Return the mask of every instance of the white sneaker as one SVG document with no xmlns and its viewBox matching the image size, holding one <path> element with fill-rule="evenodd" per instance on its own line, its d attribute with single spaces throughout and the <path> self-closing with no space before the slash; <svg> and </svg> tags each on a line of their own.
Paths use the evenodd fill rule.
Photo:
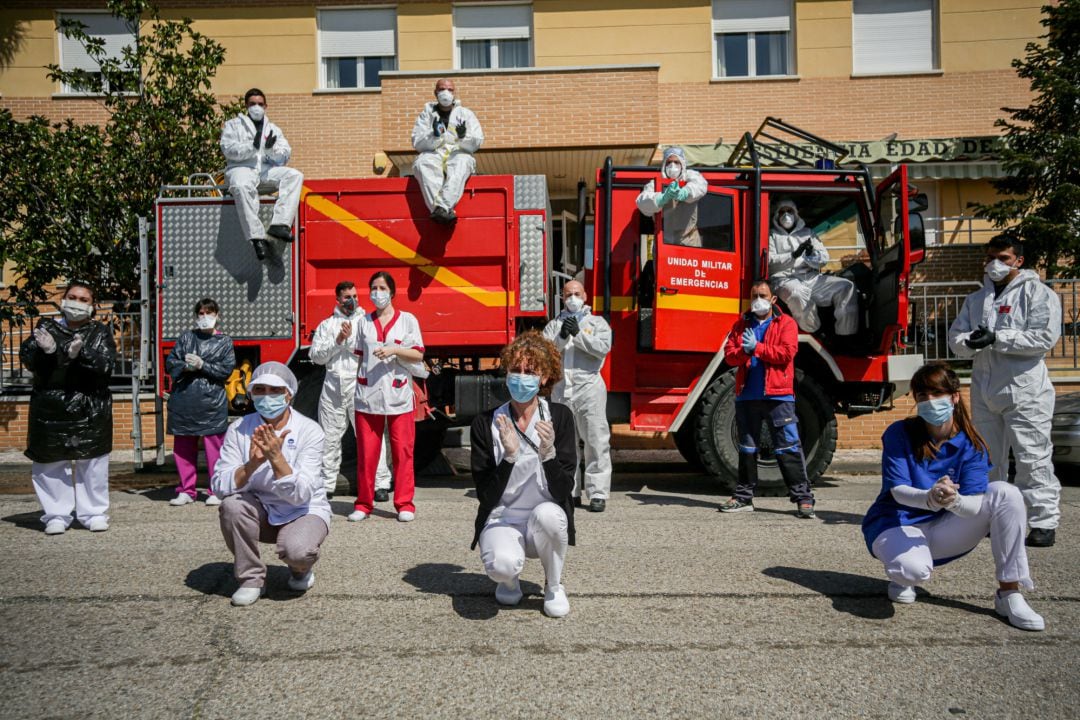
<svg viewBox="0 0 1080 720">
<path fill-rule="evenodd" d="M 65 533 L 67 529 L 67 523 L 62 519 L 58 518 L 54 518 L 47 523 L 43 532 L 47 535 L 56 535 Z"/>
<path fill-rule="evenodd" d="M 313 586 L 315 581 L 313 570 L 309 570 L 307 573 L 299 577 L 290 574 L 288 581 L 288 587 L 292 590 L 298 592 L 305 592 Z"/>
<path fill-rule="evenodd" d="M 207 506 L 221 506 L 222 502 L 221 498 L 213 494 L 211 494 L 206 497 L 205 504 Z"/>
<path fill-rule="evenodd" d="M 182 506 L 196 501 L 191 496 L 183 492 L 178 494 L 168 503 L 172 506 Z"/>
<path fill-rule="evenodd" d="M 565 617 L 570 611 L 568 599 L 564 588 L 561 584 L 554 587 L 547 587 L 545 590 L 545 597 L 543 607 L 544 613 L 550 617 L 556 618 Z"/>
<path fill-rule="evenodd" d="M 397 518 L 399 522 L 412 522 L 415 518 L 415 513 L 411 511 L 402 511 L 398 513 Z"/>
<path fill-rule="evenodd" d="M 88 527 L 89 531 L 94 532 L 103 532 L 108 530 L 109 526 L 108 521 L 103 517 L 99 516 L 90 520 Z"/>
<path fill-rule="evenodd" d="M 231 596 L 231 602 L 233 606 L 248 606 L 254 604 L 258 599 L 266 594 L 266 587 L 241 587 Z"/>
<path fill-rule="evenodd" d="M 495 594 L 496 601 L 501 605 L 510 606 L 515 606 L 522 600 L 523 594 L 521 590 L 519 581 L 516 577 L 510 584 L 497 583 Z"/>
<path fill-rule="evenodd" d="M 361 510 L 355 510 L 347 516 L 347 520 L 351 522 L 359 522 L 364 520 L 368 517 L 367 513 Z"/>
<path fill-rule="evenodd" d="M 891 601 L 903 604 L 910 604 L 916 602 L 916 592 L 914 586 L 908 586 L 893 582 L 890 582 L 888 586 L 888 596 Z"/>
<path fill-rule="evenodd" d="M 1001 616 L 1006 617 L 1013 626 L 1021 629 L 1033 631 L 1043 631 L 1045 626 L 1044 619 L 1031 608 L 1019 591 L 1007 591 L 1003 596 L 1000 590 L 995 594 L 995 610 Z"/>
</svg>

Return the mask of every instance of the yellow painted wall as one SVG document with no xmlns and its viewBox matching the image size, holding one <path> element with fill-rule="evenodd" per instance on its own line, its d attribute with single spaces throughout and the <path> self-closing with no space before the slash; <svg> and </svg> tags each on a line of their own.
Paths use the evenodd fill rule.
<svg viewBox="0 0 1080 720">
<path fill-rule="evenodd" d="M 58 60 L 58 50 L 53 13 L 47 10 L 2 10 L 0 14 L 0 32 L 12 33 L 11 37 L 15 38 L 15 50 L 10 64 L 0 69 L 0 95 L 7 97 L 29 97 L 46 96 L 54 92 L 55 85 L 47 80 L 45 66 Z"/>
<path fill-rule="evenodd" d="M 1023 57 L 1025 45 L 1044 32 L 1044 28 L 1039 24 L 1042 1 L 1022 0 L 940 0 L 941 69 L 948 72 L 965 72 L 978 70 L 1009 69 L 1012 58 Z"/>
<path fill-rule="evenodd" d="M 449 69 L 453 67 L 453 23 L 451 9 L 449 3 L 424 3 L 398 5 L 397 10 L 399 69 L 417 71 Z"/>
<path fill-rule="evenodd" d="M 796 47 L 795 72 L 804 78 L 849 76 L 852 69 L 852 2 L 848 0 L 804 0 L 796 3 Z"/>
<path fill-rule="evenodd" d="M 624 64 L 661 64 L 659 82 L 707 82 L 711 76 L 711 3 L 700 0 L 559 0 L 535 0 L 533 13 L 535 62 L 537 67 Z"/>
</svg>

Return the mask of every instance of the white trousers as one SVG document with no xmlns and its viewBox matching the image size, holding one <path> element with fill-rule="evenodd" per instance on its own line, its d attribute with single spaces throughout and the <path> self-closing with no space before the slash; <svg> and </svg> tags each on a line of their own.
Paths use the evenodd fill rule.
<svg viewBox="0 0 1080 720">
<path fill-rule="evenodd" d="M 775 293 L 785 302 L 800 328 L 808 332 L 815 332 L 820 329 L 821 324 L 818 311 L 818 306 L 830 306 L 834 308 L 835 330 L 837 335 L 852 335 L 858 331 L 858 307 L 854 284 L 848 279 L 835 276 L 818 274 L 804 279 L 791 277 L 781 280 Z"/>
<path fill-rule="evenodd" d="M 607 395 L 606 386 L 598 374 L 592 382 L 574 385 L 569 399 L 560 400 L 572 410 L 578 438 L 581 442 L 578 447 L 578 460 L 575 472 L 575 495 L 580 495 L 583 486 L 588 499 L 608 499 L 610 492 L 612 468 L 610 456 L 610 427 L 606 413 Z M 582 475 L 582 454 L 584 458 L 584 479 Z"/>
<path fill-rule="evenodd" d="M 972 550 L 989 533 L 998 582 L 1018 582 L 1025 589 L 1033 588 L 1024 544 L 1026 532 L 1024 502 L 1020 492 L 1013 486 L 1004 482 L 990 482 L 977 516 L 964 518 L 948 512 L 932 521 L 909 526 L 892 528 L 881 533 L 872 544 L 873 554 L 884 563 L 885 572 L 892 582 L 907 586 L 921 585 L 930 580 L 935 560 L 953 558 Z"/>
<path fill-rule="evenodd" d="M 544 569 L 547 587 L 554 587 L 560 584 L 568 542 L 568 522 L 564 510 L 553 502 L 543 502 L 530 511 L 506 511 L 502 517 L 489 521 L 481 533 L 479 540 L 479 549 L 486 574 L 497 583 L 507 584 L 520 577 L 526 558 L 539 558 Z"/>
<path fill-rule="evenodd" d="M 1031 528 L 1054 529 L 1059 525 L 1061 484 L 1054 472 L 1052 457 L 1051 427 L 1056 393 L 1048 379 L 1039 386 L 1017 389 L 1014 393 L 985 397 L 978 383 L 973 381 L 971 391 L 971 407 L 973 423 L 988 445 L 992 465 L 990 481 L 1007 481 L 1010 447 L 1015 460 L 1016 470 L 1015 482 L 1027 504 L 1027 523 Z"/>
<path fill-rule="evenodd" d="M 440 153 L 428 151 L 420 153 L 414 163 L 414 173 L 418 179 L 424 199 L 429 211 L 433 211 L 437 205 L 449 210 L 453 210 L 463 194 L 464 186 L 469 176 L 475 172 L 476 165 L 475 158 L 469 153 L 462 151 L 453 152 L 444 160 Z"/>
<path fill-rule="evenodd" d="M 318 421 L 325 434 L 322 463 L 322 475 L 326 492 L 335 493 L 342 457 L 342 438 L 348 425 L 355 431 L 354 392 L 343 392 L 339 389 L 332 389 L 324 384 L 318 407 Z M 380 457 L 376 474 L 375 489 L 389 489 L 392 477 L 387 432 L 384 432 Z"/>
<path fill-rule="evenodd" d="M 229 187 L 229 191 L 235 202 L 241 227 L 246 239 L 266 239 L 266 233 L 259 216 L 259 186 L 269 186 L 277 189 L 278 195 L 274 207 L 271 225 L 280 224 L 292 227 L 295 221 L 303 183 L 303 174 L 298 170 L 283 166 L 266 168 L 261 175 L 252 169 L 243 167 L 232 168 L 226 171 L 226 181 Z"/>
<path fill-rule="evenodd" d="M 98 517 L 108 520 L 107 512 L 109 505 L 108 485 L 109 455 L 105 454 L 93 458 L 46 463 L 32 462 L 32 479 L 34 488 L 44 513 L 40 519 L 46 524 L 53 519 L 62 519 L 67 527 L 71 525 L 73 512 L 81 524 L 87 527 L 92 520 Z"/>
</svg>

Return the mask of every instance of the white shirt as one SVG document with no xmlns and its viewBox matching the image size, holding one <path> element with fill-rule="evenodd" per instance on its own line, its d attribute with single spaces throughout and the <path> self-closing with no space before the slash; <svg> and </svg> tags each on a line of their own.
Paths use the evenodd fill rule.
<svg viewBox="0 0 1080 720">
<path fill-rule="evenodd" d="M 265 509 L 270 525 L 281 526 L 308 514 L 318 515 L 330 527 L 331 509 L 327 500 L 321 473 L 324 433 L 317 423 L 299 413 L 294 409 L 290 409 L 290 417 L 284 428 L 278 432 L 279 437 L 288 429 L 282 444 L 282 455 L 294 473 L 281 478 L 275 478 L 273 469 L 268 461 L 259 466 L 250 476 L 243 488 L 236 489 L 235 472 L 249 460 L 253 432 L 265 422 L 258 413 L 252 413 L 233 423 L 227 431 L 211 483 L 214 494 L 223 497 L 240 492 L 254 497 Z"/>
<path fill-rule="evenodd" d="M 489 516 L 489 521 L 502 517 L 507 513 L 516 514 L 527 513 L 543 502 L 555 502 L 548 489 L 547 482 L 538 452 L 523 439 L 519 438 L 520 446 L 514 466 L 498 505 L 494 508 Z M 505 416 L 513 423 L 514 419 L 510 411 L 510 404 L 506 403 L 497 409 L 493 416 L 492 423 L 493 448 L 496 465 L 501 463 L 506 454 L 496 420 L 501 416 Z M 540 408 L 532 416 L 525 432 L 526 436 L 539 448 L 540 438 L 536 430 L 536 424 L 541 414 L 550 421 L 551 411 L 545 398 L 539 398 Z"/>
<path fill-rule="evenodd" d="M 360 319 L 364 316 L 362 312 L 356 311 L 351 316 L 347 316 L 336 306 L 332 316 L 322 321 L 315 331 L 309 353 L 311 361 L 327 368 L 323 387 L 332 392 L 338 392 L 343 396 L 353 393 L 359 364 L 355 351 Z M 343 324 L 349 320 L 352 324 L 351 332 L 344 342 L 338 344 L 337 339 Z"/>
<path fill-rule="evenodd" d="M 356 351 L 359 363 L 356 386 L 355 411 L 369 414 L 396 415 L 411 412 L 414 408 L 414 398 L 412 386 L 412 376 L 407 366 L 394 357 L 381 360 L 374 355 L 374 349 L 387 345 L 396 345 L 425 352 L 418 322 L 410 312 L 395 310 L 394 315 L 384 327 L 372 312 L 359 318 Z"/>
</svg>

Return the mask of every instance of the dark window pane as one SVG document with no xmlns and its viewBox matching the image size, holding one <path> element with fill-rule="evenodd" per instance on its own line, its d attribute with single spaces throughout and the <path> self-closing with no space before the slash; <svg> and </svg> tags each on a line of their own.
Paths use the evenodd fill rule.
<svg viewBox="0 0 1080 720">
<path fill-rule="evenodd" d="M 770 32 L 768 33 L 756 33 L 755 40 L 756 75 L 783 75 L 788 74 L 787 67 L 787 33 L 779 32 Z"/>
<path fill-rule="evenodd" d="M 501 40 L 498 45 L 499 63 L 499 68 L 518 68 L 529 67 L 529 40 L 525 39 L 513 39 L 511 40 Z"/>
<path fill-rule="evenodd" d="M 720 46 L 722 77 L 737 77 L 749 75 L 748 52 L 748 34 L 742 33 L 720 35 Z"/>
<path fill-rule="evenodd" d="M 383 65 L 383 57 L 369 57 L 363 59 L 364 67 L 364 87 L 371 88 L 380 86 L 379 73 Z"/>
<path fill-rule="evenodd" d="M 472 40 L 470 41 L 460 41 L 459 45 L 461 65 L 461 69 L 485 69 L 491 67 L 491 40 Z"/>
<path fill-rule="evenodd" d="M 359 87 L 357 73 L 357 58 L 352 57 L 346 58 L 337 58 L 336 61 L 338 65 L 338 87 L 343 88 L 354 88 Z"/>
<path fill-rule="evenodd" d="M 702 248 L 727 252 L 734 252 L 733 206 L 732 197 L 709 193 L 699 201 L 697 222 Z"/>
</svg>

